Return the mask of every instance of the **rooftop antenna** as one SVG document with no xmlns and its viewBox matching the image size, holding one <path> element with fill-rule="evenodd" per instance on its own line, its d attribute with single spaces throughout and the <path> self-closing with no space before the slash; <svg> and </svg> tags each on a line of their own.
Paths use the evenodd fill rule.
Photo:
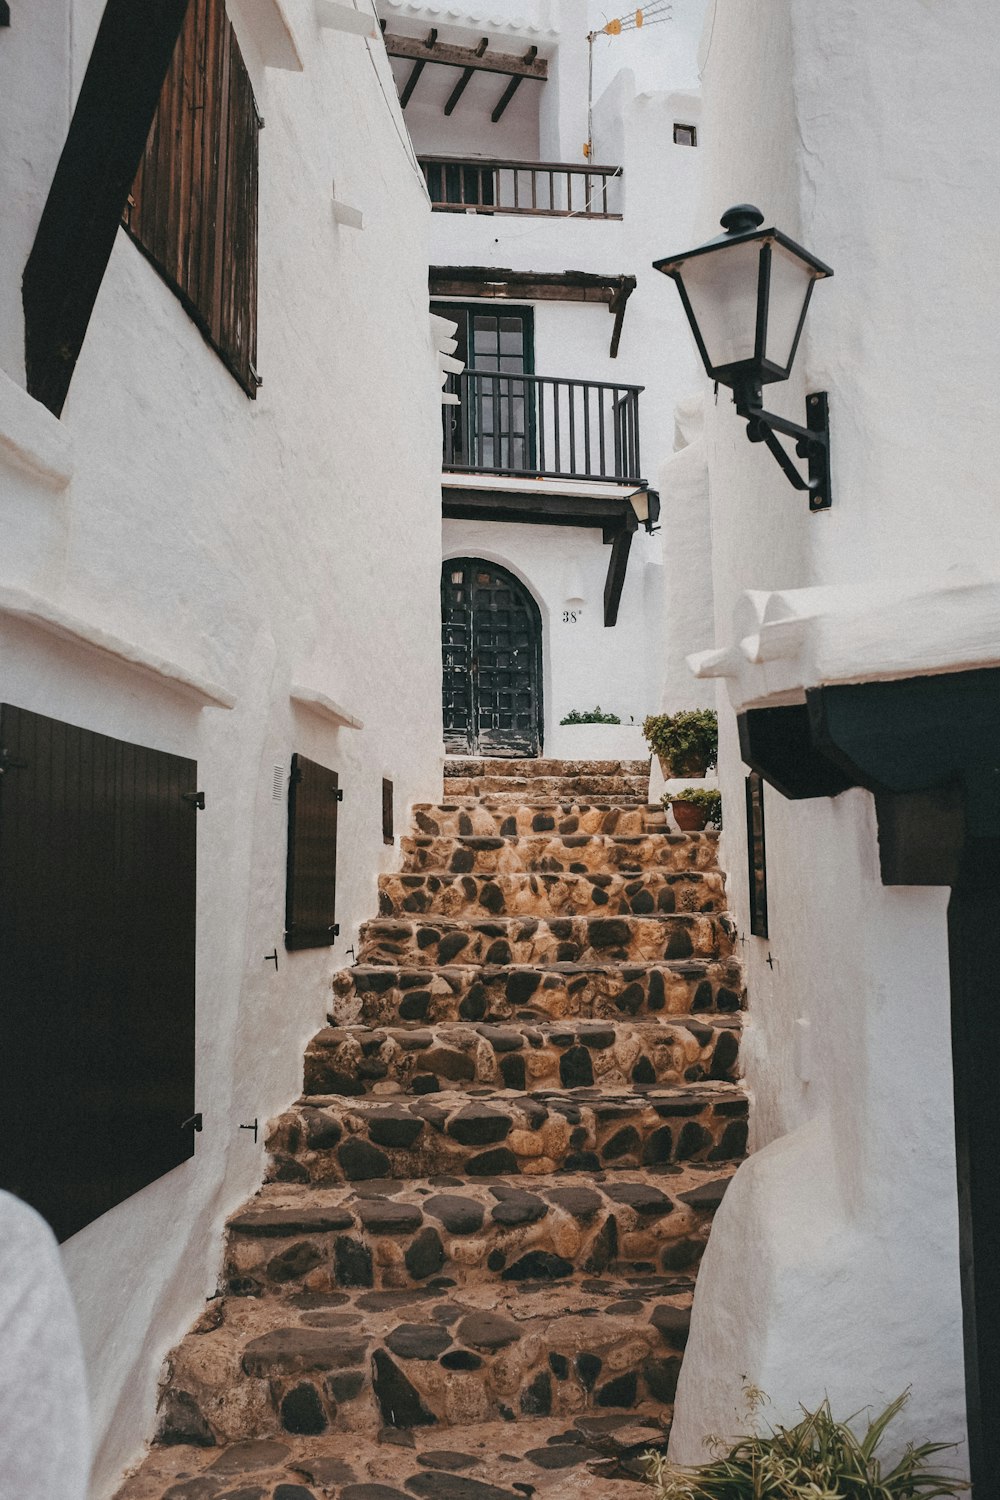
<svg viewBox="0 0 1000 1500">
<path fill-rule="evenodd" d="M 589 160 L 593 155 L 593 126 L 592 117 L 593 95 L 593 56 L 595 39 L 603 34 L 612 37 L 672 19 L 672 0 L 649 0 L 645 6 L 608 21 L 601 27 L 588 33 L 588 136 L 583 148 L 583 156 Z"/>
</svg>

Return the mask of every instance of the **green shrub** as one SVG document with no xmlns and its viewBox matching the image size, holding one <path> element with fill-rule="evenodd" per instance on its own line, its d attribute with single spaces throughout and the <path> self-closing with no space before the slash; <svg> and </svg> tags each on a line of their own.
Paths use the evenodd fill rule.
<svg viewBox="0 0 1000 1500">
<path fill-rule="evenodd" d="M 940 1472 L 930 1461 L 953 1444 L 929 1442 L 909 1446 L 894 1466 L 877 1454 L 887 1427 L 906 1403 L 909 1395 L 906 1391 L 869 1424 L 863 1438 L 852 1431 L 853 1416 L 843 1423 L 834 1420 L 828 1399 L 813 1412 L 803 1407 L 803 1419 L 792 1428 L 776 1427 L 765 1435 L 744 1435 L 720 1457 L 691 1469 L 672 1465 L 660 1454 L 648 1454 L 644 1463 L 657 1500 L 929 1500 L 960 1495 L 970 1487 L 964 1481 Z M 752 1389 L 752 1397 L 759 1400 L 760 1393 Z"/>
<path fill-rule="evenodd" d="M 669 765 L 674 776 L 681 777 L 692 774 L 703 774 L 706 769 L 715 765 L 717 760 L 718 734 L 717 714 L 711 710 L 687 710 L 671 715 L 648 715 L 643 724 L 643 734 L 652 752 Z"/>
<path fill-rule="evenodd" d="M 599 723 L 604 724 L 621 724 L 621 719 L 613 713 L 604 713 L 598 705 L 593 710 L 587 711 L 573 710 L 559 722 L 562 725 Z"/>
<path fill-rule="evenodd" d="M 676 793 L 665 793 L 661 799 L 665 807 L 674 801 L 688 802 L 704 809 L 706 816 L 706 826 L 718 829 L 722 828 L 722 802 L 720 790 L 705 788 L 686 788 Z"/>
</svg>

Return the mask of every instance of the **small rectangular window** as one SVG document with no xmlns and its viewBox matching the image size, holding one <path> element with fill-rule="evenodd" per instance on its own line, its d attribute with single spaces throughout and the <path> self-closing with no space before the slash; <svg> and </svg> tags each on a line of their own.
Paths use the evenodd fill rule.
<svg viewBox="0 0 1000 1500">
<path fill-rule="evenodd" d="M 673 139 L 675 144 L 693 147 L 697 146 L 697 131 L 695 125 L 675 122 L 673 128 Z"/>
</svg>

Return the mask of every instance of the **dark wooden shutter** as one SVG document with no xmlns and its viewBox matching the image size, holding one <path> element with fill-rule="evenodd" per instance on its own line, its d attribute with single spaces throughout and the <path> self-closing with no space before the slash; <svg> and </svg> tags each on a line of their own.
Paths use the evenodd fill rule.
<svg viewBox="0 0 1000 1500">
<path fill-rule="evenodd" d="M 383 778 L 382 783 L 382 823 L 383 843 L 388 844 L 394 844 L 394 787 L 391 779 Z"/>
<path fill-rule="evenodd" d="M 198 326 L 250 396 L 256 393 L 257 216 L 259 119 L 248 74 L 222 0 L 192 0 L 123 221 L 134 239 L 175 291 Z"/>
<path fill-rule="evenodd" d="M 338 809 L 341 796 L 336 773 L 296 753 L 292 758 L 289 803 L 285 945 L 291 950 L 331 945 L 339 932 L 335 917 Z"/>
<path fill-rule="evenodd" d="M 184 796 L 196 790 L 196 763 L 3 704 L 0 708 L 0 1071 L 5 1125 L 0 1160 L 0 1184 L 35 1205 L 63 1240 L 193 1154 L 194 1092 L 196 807 Z"/>
</svg>

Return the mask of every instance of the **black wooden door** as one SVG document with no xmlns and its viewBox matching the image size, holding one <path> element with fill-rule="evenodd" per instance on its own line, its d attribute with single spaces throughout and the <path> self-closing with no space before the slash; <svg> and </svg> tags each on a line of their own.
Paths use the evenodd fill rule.
<svg viewBox="0 0 1000 1500">
<path fill-rule="evenodd" d="M 542 716 L 541 621 L 538 608 L 525 587 L 503 567 L 479 559 L 461 558 L 445 562 L 442 577 L 443 699 L 445 747 L 449 753 L 530 757 L 540 753 Z"/>
<path fill-rule="evenodd" d="M 0 1184 L 27 1200 L 47 1218 L 60 1239 L 66 1238 L 192 1155 L 194 1113 L 196 766 L 191 760 L 115 739 L 3 704 L 0 719 L 0 1082 L 4 1114 Z"/>
</svg>

